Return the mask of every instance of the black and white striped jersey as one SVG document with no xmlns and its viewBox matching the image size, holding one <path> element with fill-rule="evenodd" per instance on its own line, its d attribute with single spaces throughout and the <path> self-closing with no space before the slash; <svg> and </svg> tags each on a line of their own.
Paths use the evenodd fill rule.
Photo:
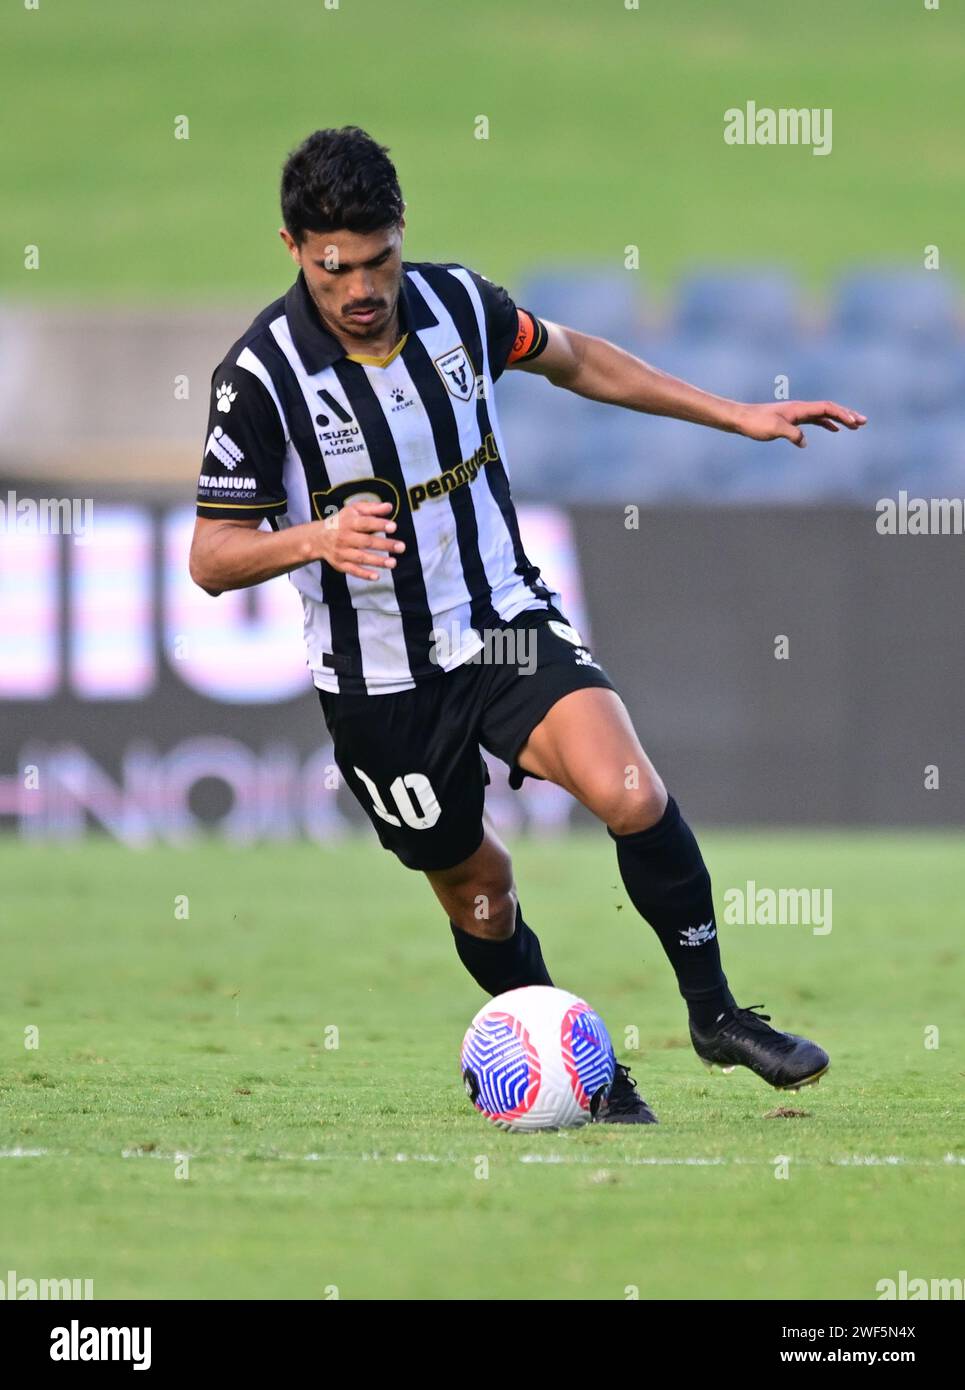
<svg viewBox="0 0 965 1390">
<path fill-rule="evenodd" d="M 288 293 L 261 313 L 214 372 L 207 437 L 198 492 L 198 515 L 211 518 L 266 517 L 275 529 L 320 519 L 354 499 L 390 501 L 405 552 L 374 581 L 356 579 L 319 560 L 298 569 L 289 576 L 302 596 L 309 667 L 317 687 L 337 693 L 389 693 L 410 688 L 468 660 L 484 646 L 480 634 L 526 609 L 561 603 L 523 551 L 492 388 L 508 363 L 536 356 L 546 343 L 545 326 L 490 281 L 459 264 L 404 263 L 399 306 L 401 340 L 384 360 L 349 354 L 324 327 L 301 274 Z"/>
</svg>

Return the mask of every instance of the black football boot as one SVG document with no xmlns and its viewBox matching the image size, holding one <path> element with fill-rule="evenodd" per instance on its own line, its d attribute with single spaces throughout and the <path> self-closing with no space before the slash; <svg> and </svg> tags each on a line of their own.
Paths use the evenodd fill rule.
<svg viewBox="0 0 965 1390">
<path fill-rule="evenodd" d="M 770 1015 L 752 1012 L 764 1006 L 755 1004 L 748 1009 L 736 1007 L 724 1010 L 708 1031 L 698 1031 L 691 1021 L 690 1032 L 694 1048 L 710 1070 L 717 1064 L 727 1073 L 739 1065 L 747 1067 L 777 1089 L 795 1091 L 801 1087 L 817 1082 L 827 1071 L 830 1064 L 828 1054 L 817 1044 L 801 1037 L 777 1031 L 769 1026 Z"/>
</svg>

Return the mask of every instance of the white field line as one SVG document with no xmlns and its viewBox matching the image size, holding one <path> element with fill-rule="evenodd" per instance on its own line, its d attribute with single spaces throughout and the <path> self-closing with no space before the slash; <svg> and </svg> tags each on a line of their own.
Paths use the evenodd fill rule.
<svg viewBox="0 0 965 1390">
<path fill-rule="evenodd" d="M 316 1152 L 301 1154 L 268 1151 L 262 1154 L 224 1153 L 194 1154 L 183 1151 L 165 1152 L 126 1147 L 120 1154 L 122 1159 L 147 1158 L 171 1162 L 200 1158 L 253 1158 L 268 1162 L 329 1162 L 420 1163 L 459 1165 L 475 1162 L 477 1155 L 406 1153 L 325 1154 Z M 597 1168 L 626 1166 L 685 1167 L 758 1166 L 771 1168 L 775 1160 L 764 1158 L 733 1157 L 628 1155 L 621 1157 L 604 1153 L 586 1154 L 525 1153 L 509 1156 L 522 1164 L 571 1165 L 591 1165 Z M 820 1167 L 950 1167 L 965 1166 L 965 1156 L 948 1153 L 939 1159 L 915 1158 L 893 1155 L 854 1155 L 837 1158 L 789 1158 L 792 1165 Z M 0 1159 L 17 1159 L 68 1156 L 70 1151 L 55 1152 L 47 1149 L 0 1148 Z"/>
<path fill-rule="evenodd" d="M 713 1167 L 735 1165 L 772 1167 L 774 1160 L 765 1158 L 725 1157 L 628 1156 L 611 1158 L 604 1153 L 584 1155 L 539 1154 L 525 1153 L 509 1157 L 522 1164 L 621 1166 Z M 211 1155 L 207 1156 L 259 1158 L 263 1161 L 301 1162 L 329 1162 L 420 1163 L 462 1165 L 476 1161 L 476 1155 L 462 1156 L 451 1154 L 403 1153 L 326 1154 L 315 1152 L 296 1154 L 269 1151 L 260 1155 Z M 897 1156 L 852 1155 L 848 1157 L 823 1159 L 791 1157 L 790 1163 L 811 1166 L 871 1167 L 878 1166 L 937 1167 L 965 1166 L 965 1155 L 946 1154 L 942 1159 L 926 1159 Z M 123 1158 L 140 1157 L 160 1158 L 167 1161 L 206 1156 L 129 1149 L 121 1152 Z"/>
</svg>

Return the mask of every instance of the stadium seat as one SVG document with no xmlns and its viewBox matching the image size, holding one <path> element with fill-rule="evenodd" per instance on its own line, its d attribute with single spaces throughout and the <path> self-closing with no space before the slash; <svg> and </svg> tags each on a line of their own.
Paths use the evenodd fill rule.
<svg viewBox="0 0 965 1390">
<path fill-rule="evenodd" d="M 876 479 L 878 486 L 876 496 L 896 496 L 899 490 L 905 490 L 910 495 L 930 497 L 965 497 L 965 410 L 956 415 L 948 415 L 939 420 L 905 424 L 890 431 L 882 449 L 880 465 Z"/>
<path fill-rule="evenodd" d="M 571 471 L 582 467 L 588 441 L 601 413 L 607 413 L 605 407 L 554 387 L 544 380 L 523 372 L 507 372 L 497 386 L 497 401 L 514 494 L 520 496 L 544 496 L 549 489 L 554 493 Z"/>
<path fill-rule="evenodd" d="M 638 417 L 636 421 L 639 438 L 635 501 L 655 501 L 705 503 L 716 495 L 713 442 L 718 433 L 693 424 L 665 417 Z"/>
<path fill-rule="evenodd" d="M 598 291 L 599 277 L 579 281 L 550 275 L 530 284 L 540 297 L 528 301 L 537 311 L 575 322 L 578 283 L 599 312 L 612 311 L 608 329 L 598 317 L 592 325 L 659 368 L 714 393 L 746 401 L 770 401 L 782 375 L 790 399 L 833 399 L 867 413 L 870 425 L 858 434 L 810 429 L 808 450 L 766 446 L 672 420 L 644 416 L 584 400 L 520 373 L 506 373 L 499 389 L 500 412 L 510 454 L 514 491 L 523 497 L 552 495 L 564 501 L 773 501 L 872 500 L 904 486 L 929 493 L 965 492 L 960 428 L 965 399 L 965 339 L 938 337 L 955 329 L 952 301 L 928 287 L 935 312 L 929 320 L 912 314 L 913 299 L 893 277 L 853 277 L 840 301 L 836 330 L 819 336 L 787 336 L 796 322 L 793 284 L 785 276 L 698 276 L 685 283 L 674 332 L 646 334 L 627 312 L 627 300 Z M 860 336 L 874 323 L 891 325 L 870 337 Z M 563 308 L 553 294 L 567 294 L 570 306 Z M 871 311 L 877 304 L 886 317 L 874 321 Z M 923 303 L 920 275 L 916 281 L 919 306 Z M 626 314 L 621 328 L 615 323 L 618 309 Z M 888 292 L 876 298 L 872 284 Z"/>
<path fill-rule="evenodd" d="M 837 336 L 827 336 L 792 357 L 788 373 L 791 398 L 814 399 L 829 398 L 868 414 L 872 433 L 876 422 L 905 418 L 931 417 L 959 407 L 965 395 L 965 349 L 940 350 L 923 346 L 917 349 L 903 340 L 853 341 Z"/>
<path fill-rule="evenodd" d="M 679 287 L 674 321 L 677 333 L 683 337 L 699 340 L 717 340 L 723 343 L 748 342 L 760 347 L 789 342 L 800 330 L 799 287 L 790 275 L 778 269 L 758 271 L 704 272 L 685 279 Z"/>
<path fill-rule="evenodd" d="M 843 336 L 877 341 L 898 340 L 908 345 L 948 346 L 961 339 L 963 323 L 960 289 L 956 281 L 940 271 L 898 269 L 890 272 L 885 270 L 850 275 L 838 283 L 832 319 L 832 327 Z"/>
<path fill-rule="evenodd" d="M 786 354 L 767 350 L 755 345 L 715 340 L 700 341 L 678 335 L 670 335 L 647 342 L 630 344 L 630 348 L 657 368 L 712 393 L 743 401 L 765 400 L 773 397 L 776 374 L 784 369 Z"/>
<path fill-rule="evenodd" d="M 864 433 L 836 435 L 812 427 L 808 432 L 808 445 L 803 451 L 784 441 L 758 444 L 753 456 L 744 455 L 737 468 L 728 468 L 724 477 L 718 476 L 718 500 L 723 501 L 778 504 L 813 504 L 862 501 L 879 493 L 874 478 L 878 457 L 873 441 Z M 725 458 L 729 446 L 725 444 L 720 451 Z"/>
<path fill-rule="evenodd" d="M 667 498 L 700 498 L 704 488 L 708 450 L 707 432 L 682 422 L 590 402 L 516 374 L 507 374 L 507 388 L 500 404 L 500 417 L 510 462 L 513 494 L 520 498 L 553 498 L 563 502 L 646 501 Z M 509 387 L 509 376 L 517 377 Z"/>
<path fill-rule="evenodd" d="M 616 504 L 706 500 L 708 481 L 708 453 L 704 430 L 684 422 L 611 408 L 595 420 L 586 438 L 586 451 L 581 469 L 569 473 L 564 482 L 566 500 L 588 503 L 605 501 Z"/>
<path fill-rule="evenodd" d="M 581 331 L 603 337 L 622 345 L 640 330 L 644 309 L 644 299 L 639 272 L 617 269 L 592 269 L 576 266 L 570 269 L 542 273 L 528 278 L 514 296 L 517 303 L 546 319 L 565 324 Z"/>
</svg>

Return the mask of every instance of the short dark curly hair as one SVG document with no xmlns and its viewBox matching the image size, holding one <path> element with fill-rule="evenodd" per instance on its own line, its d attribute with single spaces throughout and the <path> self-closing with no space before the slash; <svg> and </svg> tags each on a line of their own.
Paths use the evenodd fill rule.
<svg viewBox="0 0 965 1390">
<path fill-rule="evenodd" d="M 300 243 L 308 231 L 323 233 L 344 229 L 365 234 L 398 223 L 405 207 L 396 172 L 386 149 L 359 127 L 347 126 L 340 129 L 331 128 L 314 131 L 288 156 L 283 169 L 281 185 L 281 206 L 284 224 L 296 243 Z"/>
</svg>

